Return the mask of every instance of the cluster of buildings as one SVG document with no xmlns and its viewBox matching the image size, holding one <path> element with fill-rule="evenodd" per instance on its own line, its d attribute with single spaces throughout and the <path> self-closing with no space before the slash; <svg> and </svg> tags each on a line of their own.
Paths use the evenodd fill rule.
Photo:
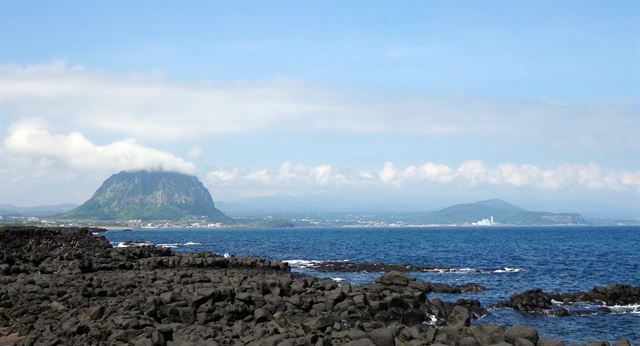
<svg viewBox="0 0 640 346">
<path fill-rule="evenodd" d="M 484 218 L 481 220 L 476 222 L 472 222 L 471 225 L 476 226 L 490 226 L 498 224 L 494 222 L 494 220 L 493 216 L 490 216 L 490 219 Z"/>
<path fill-rule="evenodd" d="M 207 222 L 188 222 L 182 223 L 159 221 L 152 222 L 140 220 L 127 220 L 127 227 L 134 228 L 219 228 L 224 227 L 223 223 L 215 222 L 217 223 Z"/>
</svg>

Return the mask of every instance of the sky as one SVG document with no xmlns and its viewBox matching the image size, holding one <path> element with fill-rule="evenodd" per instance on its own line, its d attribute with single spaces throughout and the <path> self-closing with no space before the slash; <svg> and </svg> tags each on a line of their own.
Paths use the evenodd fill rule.
<svg viewBox="0 0 640 346">
<path fill-rule="evenodd" d="M 23 206 L 82 202 L 90 197 L 104 179 L 121 170 L 150 169 L 176 170 L 198 176 L 220 202 L 267 196 L 293 196 L 363 211 L 381 205 L 400 210 L 432 210 L 454 203 L 500 198 L 528 209 L 579 212 L 590 216 L 640 218 L 640 1 L 410 1 L 223 2 L 19 1 L 0 1 L 0 125 L 1 129 L 0 202 Z"/>
</svg>

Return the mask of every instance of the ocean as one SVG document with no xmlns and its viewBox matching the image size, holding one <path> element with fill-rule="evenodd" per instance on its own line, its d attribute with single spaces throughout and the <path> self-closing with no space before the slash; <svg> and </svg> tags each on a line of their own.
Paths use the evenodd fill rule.
<svg viewBox="0 0 640 346">
<path fill-rule="evenodd" d="M 322 273 L 314 271 L 311 265 L 314 261 L 338 261 L 400 263 L 416 265 L 431 265 L 453 268 L 446 272 L 422 272 L 409 274 L 425 281 L 452 284 L 477 283 L 486 287 L 485 292 L 458 294 L 428 294 L 429 299 L 437 297 L 451 302 L 461 298 L 478 299 L 485 308 L 501 301 L 508 301 L 510 295 L 534 288 L 564 292 L 589 291 L 594 286 L 616 283 L 640 285 L 640 227 L 577 227 L 455 227 L 385 228 L 294 228 L 252 229 L 228 228 L 205 230 L 183 229 L 142 229 L 129 232 L 113 230 L 104 235 L 115 246 L 122 246 L 124 242 L 151 243 L 169 247 L 178 252 L 196 252 L 209 251 L 220 254 L 226 253 L 238 256 L 252 256 L 289 261 L 293 271 L 358 284 L 373 281 L 381 273 Z M 526 324 L 536 327 L 542 335 L 570 342 L 581 342 L 627 338 L 633 343 L 640 344 L 640 305 L 615 307 L 607 314 L 595 312 L 584 316 L 554 317 L 521 314 L 511 309 L 490 308 L 488 314 L 472 323 Z"/>
</svg>

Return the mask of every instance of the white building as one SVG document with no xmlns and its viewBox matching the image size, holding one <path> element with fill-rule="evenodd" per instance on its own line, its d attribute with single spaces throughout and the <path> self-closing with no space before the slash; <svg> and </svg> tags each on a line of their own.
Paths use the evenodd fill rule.
<svg viewBox="0 0 640 346">
<path fill-rule="evenodd" d="M 472 225 L 477 226 L 489 226 L 497 224 L 494 221 L 493 216 L 490 216 L 490 219 L 485 218 L 481 220 L 476 222 L 472 222 Z"/>
</svg>

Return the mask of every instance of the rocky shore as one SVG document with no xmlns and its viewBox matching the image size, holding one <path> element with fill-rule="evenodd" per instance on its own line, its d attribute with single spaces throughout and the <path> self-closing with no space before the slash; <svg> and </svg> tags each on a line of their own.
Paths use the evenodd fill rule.
<svg viewBox="0 0 640 346">
<path fill-rule="evenodd" d="M 115 249 L 102 237 L 92 235 L 90 229 L 17 227 L 0 227 L 0 345 L 219 345 L 480 345 L 555 346 L 563 343 L 540 336 L 534 328 L 520 325 L 506 328 L 495 324 L 483 324 L 471 327 L 470 320 L 485 313 L 478 301 L 461 299 L 454 303 L 426 298 L 426 293 L 441 290 L 464 290 L 456 286 L 445 287 L 419 281 L 399 271 L 389 271 L 370 284 L 353 286 L 291 273 L 286 262 L 254 258 L 224 257 L 209 253 L 181 255 L 164 248 L 150 246 Z M 592 293 L 593 300 L 608 296 L 613 303 L 625 298 L 613 298 L 614 292 L 628 293 L 622 288 Z M 510 302 L 515 309 L 531 306 L 512 297 Z M 628 341 L 622 340 L 615 345 L 629 345 Z"/>
<path fill-rule="evenodd" d="M 561 317 L 575 315 L 590 314 L 594 311 L 585 309 L 571 310 L 567 309 L 562 305 L 576 303 L 588 303 L 598 307 L 596 312 L 603 313 L 612 313 L 610 307 L 640 304 L 640 286 L 636 286 L 616 284 L 604 286 L 594 286 L 590 292 L 563 293 L 555 292 L 547 293 L 539 289 L 535 289 L 527 291 L 511 296 L 509 301 L 497 305 L 500 307 L 509 307 L 524 313 L 536 313 Z"/>
<path fill-rule="evenodd" d="M 386 272 L 395 271 L 400 272 L 445 271 L 450 270 L 450 268 L 437 266 L 421 266 L 406 264 L 396 264 L 374 263 L 357 263 L 349 261 L 323 261 L 325 262 L 311 263 L 309 266 L 315 270 L 321 272 Z"/>
</svg>

